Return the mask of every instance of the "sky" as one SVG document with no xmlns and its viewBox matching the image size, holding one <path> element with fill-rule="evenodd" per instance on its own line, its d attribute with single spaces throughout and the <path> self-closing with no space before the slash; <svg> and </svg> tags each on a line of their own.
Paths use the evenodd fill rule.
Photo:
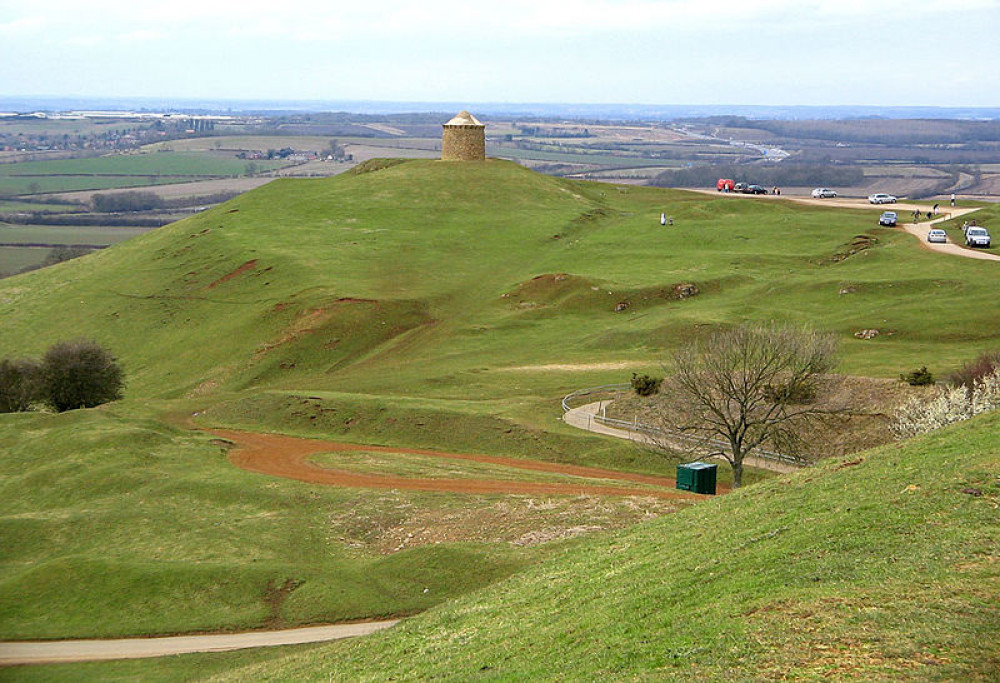
<svg viewBox="0 0 1000 683">
<path fill-rule="evenodd" d="M 0 96 L 42 96 L 449 102 L 935 106 L 1000 106 L 1000 0 L 584 0 L 424 1 L 298 0 L 0 0 Z"/>
</svg>

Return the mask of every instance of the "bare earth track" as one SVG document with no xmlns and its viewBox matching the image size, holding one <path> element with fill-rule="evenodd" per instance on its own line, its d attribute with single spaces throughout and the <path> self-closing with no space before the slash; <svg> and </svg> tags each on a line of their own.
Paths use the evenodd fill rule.
<svg viewBox="0 0 1000 683">
<path fill-rule="evenodd" d="M 229 455 L 230 463 L 248 471 L 315 484 L 357 488 L 392 489 L 478 494 L 650 496 L 678 499 L 701 499 L 699 495 L 676 490 L 675 479 L 589 467 L 497 456 L 445 453 L 438 451 L 377 446 L 310 439 L 280 435 L 214 429 L 206 431 L 236 445 Z M 309 458 L 318 453 L 361 451 L 419 455 L 491 464 L 517 469 L 618 482 L 629 481 L 644 484 L 650 487 L 630 487 L 617 484 L 601 485 L 589 483 L 551 483 L 495 480 L 414 478 L 391 475 L 360 473 L 325 468 L 310 462 Z"/>
<path fill-rule="evenodd" d="M 240 649 L 319 642 L 366 635 L 395 625 L 399 620 L 363 622 L 272 631 L 127 639 L 5 642 L 0 643 L 0 666 L 9 666 L 143 658 L 203 652 L 220 652 Z"/>
</svg>

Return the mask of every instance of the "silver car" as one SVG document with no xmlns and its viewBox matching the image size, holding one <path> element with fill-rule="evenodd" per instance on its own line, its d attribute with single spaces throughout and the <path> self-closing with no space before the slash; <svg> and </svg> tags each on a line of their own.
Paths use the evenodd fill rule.
<svg viewBox="0 0 1000 683">
<path fill-rule="evenodd" d="M 872 204 L 876 204 L 897 203 L 897 197 L 883 193 L 877 193 L 868 196 L 868 201 Z"/>
<path fill-rule="evenodd" d="M 928 242 L 935 243 L 947 243 L 947 233 L 942 229 L 932 229 L 928 231 L 926 238 Z"/>
<path fill-rule="evenodd" d="M 811 194 L 812 198 L 835 198 L 838 196 L 837 192 L 831 189 L 827 188 L 815 188 Z"/>
</svg>

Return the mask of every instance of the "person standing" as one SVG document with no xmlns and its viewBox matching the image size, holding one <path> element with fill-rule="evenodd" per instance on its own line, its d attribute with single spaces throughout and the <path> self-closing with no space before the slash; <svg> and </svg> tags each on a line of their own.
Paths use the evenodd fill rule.
<svg viewBox="0 0 1000 683">
<path fill-rule="evenodd" d="M 937 203 L 935 203 L 932 208 L 934 216 L 935 214 L 936 216 L 938 212 L 939 204 Z"/>
<path fill-rule="evenodd" d="M 956 207 L 956 197 L 955 193 L 952 193 L 950 199 L 950 203 L 952 207 Z"/>
<path fill-rule="evenodd" d="M 666 225 L 667 221 L 665 213 L 661 213 L 660 219 L 660 223 L 662 227 L 663 226 Z"/>
</svg>

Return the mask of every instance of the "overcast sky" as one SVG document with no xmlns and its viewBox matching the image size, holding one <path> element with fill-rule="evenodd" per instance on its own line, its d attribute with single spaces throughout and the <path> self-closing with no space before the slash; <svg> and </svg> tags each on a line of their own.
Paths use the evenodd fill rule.
<svg viewBox="0 0 1000 683">
<path fill-rule="evenodd" d="M 349 1 L 339 0 L 0 0 L 0 96 L 154 97 L 423 101 L 683 104 L 1000 106 L 1000 0 L 572 0 Z"/>
</svg>

